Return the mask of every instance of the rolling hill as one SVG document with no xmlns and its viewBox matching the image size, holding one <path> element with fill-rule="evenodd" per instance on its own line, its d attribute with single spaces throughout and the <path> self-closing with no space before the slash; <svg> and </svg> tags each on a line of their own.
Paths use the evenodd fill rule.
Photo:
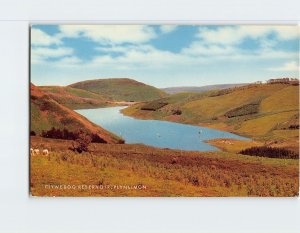
<svg viewBox="0 0 300 233">
<path fill-rule="evenodd" d="M 184 86 L 174 87 L 162 88 L 161 90 L 165 91 L 166 93 L 173 94 L 185 92 L 203 92 L 213 90 L 229 89 L 228 88 L 243 86 L 248 85 L 248 83 L 240 83 L 238 84 L 219 84 L 215 85 L 197 86 Z"/>
<path fill-rule="evenodd" d="M 251 85 L 215 91 L 211 91 L 199 93 L 179 93 L 158 100 L 137 104 L 123 110 L 123 114 L 145 119 L 157 119 L 197 125 L 201 125 L 233 132 L 241 135 L 250 137 L 254 139 L 275 144 L 283 144 L 298 151 L 298 146 L 299 134 L 298 130 L 299 126 L 299 86 L 287 84 L 260 84 L 258 85 Z"/>
<path fill-rule="evenodd" d="M 104 97 L 98 94 L 81 89 L 71 88 L 73 87 L 55 86 L 39 86 L 39 89 L 43 91 L 48 94 L 51 98 L 58 102 L 58 103 L 73 109 L 91 108 L 104 107 L 108 105 L 108 104 Z"/>
<path fill-rule="evenodd" d="M 147 85 L 143 83 L 130 79 L 124 78 L 111 78 L 109 79 L 103 79 L 89 80 L 76 83 L 69 85 L 68 87 L 89 91 L 100 95 L 111 101 L 134 101 L 134 102 L 155 100 L 167 96 L 165 92 L 152 86 Z"/>
<path fill-rule="evenodd" d="M 107 131 L 91 122 L 84 117 L 72 110 L 60 104 L 54 100 L 48 95 L 37 87 L 31 83 L 30 91 L 31 115 L 31 131 L 33 131 L 37 134 L 39 134 L 44 130 L 49 130 L 53 127 L 59 129 L 63 129 L 65 128 L 70 131 L 77 131 L 80 129 L 87 133 L 91 133 L 96 134 L 107 142 L 110 143 L 116 143 L 120 142 L 121 138 Z"/>
</svg>

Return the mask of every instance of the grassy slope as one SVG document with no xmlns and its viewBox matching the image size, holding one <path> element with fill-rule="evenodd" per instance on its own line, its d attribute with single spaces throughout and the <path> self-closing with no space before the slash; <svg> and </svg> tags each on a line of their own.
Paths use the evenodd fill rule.
<svg viewBox="0 0 300 233">
<path fill-rule="evenodd" d="M 214 92 L 210 92 L 198 94 L 192 93 L 186 93 L 176 94 L 164 99 L 156 100 L 156 102 L 165 102 L 169 104 L 156 111 L 144 111 L 140 109 L 145 103 L 135 105 L 123 110 L 125 114 L 140 118 L 149 119 L 159 119 L 199 125 L 203 125 L 214 128 L 230 131 L 264 141 L 278 141 L 295 149 L 298 149 L 298 138 L 299 140 L 298 130 L 291 130 L 287 129 L 290 124 L 298 124 L 298 116 L 299 112 L 298 97 L 299 86 L 294 86 L 282 84 L 277 84 L 269 85 L 265 84 L 263 85 L 254 85 L 236 88 L 231 90 L 227 94 L 216 96 Z M 257 113 L 238 117 L 228 118 L 223 115 L 228 112 L 251 103 L 259 104 Z M 182 112 L 181 116 L 172 114 L 172 109 L 180 109 Z M 290 141 L 290 145 L 285 143 Z M 286 130 L 282 130 L 285 126 Z"/>
<path fill-rule="evenodd" d="M 104 107 L 108 105 L 107 101 L 105 99 L 102 95 L 91 92 L 85 90 L 73 88 L 72 87 L 52 86 L 39 86 L 40 89 L 46 93 L 53 99 L 59 103 L 73 109 L 90 108 Z"/>
<path fill-rule="evenodd" d="M 48 130 L 52 127 L 63 129 L 64 128 L 74 131 L 81 129 L 89 133 L 96 133 L 102 138 L 106 140 L 107 142 L 114 143 L 118 142 L 119 138 L 111 133 L 96 125 L 91 122 L 84 117 L 70 109 L 58 103 L 49 96 L 42 91 L 37 87 L 31 84 L 31 130 L 35 131 L 38 135 L 43 130 Z"/>
<path fill-rule="evenodd" d="M 104 96 L 109 100 L 114 101 L 147 101 L 161 98 L 167 95 L 166 93 L 154 87 L 138 82 L 134 80 L 123 78 L 113 79 L 103 79 L 91 80 L 75 83 L 68 86 L 71 87 L 86 90 Z"/>
<path fill-rule="evenodd" d="M 202 86 L 182 86 L 174 87 L 164 88 L 160 89 L 170 94 L 173 94 L 185 92 L 203 92 L 213 90 L 217 90 L 226 89 L 234 87 L 249 85 L 246 83 L 240 83 L 238 84 L 221 84 Z"/>
<path fill-rule="evenodd" d="M 120 145 L 92 144 L 90 153 L 78 154 L 67 150 L 70 141 L 59 140 L 31 137 L 31 143 L 34 148 L 50 148 L 50 157 L 38 156 L 31 157 L 31 179 L 30 183 L 32 195 L 37 196 L 294 196 L 298 194 L 299 185 L 298 168 L 299 170 L 298 160 L 261 158 L 221 152 L 195 152 L 161 149 L 140 145 Z M 132 185 L 143 184 L 147 189 L 139 190 L 113 189 L 66 189 L 48 189 L 44 187 L 48 184 L 93 185 Z"/>
</svg>

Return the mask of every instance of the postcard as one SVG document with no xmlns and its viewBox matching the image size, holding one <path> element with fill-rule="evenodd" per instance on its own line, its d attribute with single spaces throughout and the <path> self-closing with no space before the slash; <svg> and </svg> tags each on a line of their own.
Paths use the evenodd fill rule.
<svg viewBox="0 0 300 233">
<path fill-rule="evenodd" d="M 299 27 L 295 25 L 79 25 L 49 25 L 35 24 L 30 27 L 30 190 L 32 196 L 103 197 L 294 197 L 299 195 Z"/>
</svg>

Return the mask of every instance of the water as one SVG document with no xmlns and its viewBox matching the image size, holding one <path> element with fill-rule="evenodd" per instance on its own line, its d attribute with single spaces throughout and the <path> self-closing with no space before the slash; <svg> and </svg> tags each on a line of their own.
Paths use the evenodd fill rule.
<svg viewBox="0 0 300 233">
<path fill-rule="evenodd" d="M 208 128 L 177 123 L 157 120 L 143 120 L 137 119 L 123 115 L 120 111 L 123 107 L 111 107 L 107 108 L 89 109 L 79 110 L 75 110 L 80 114 L 84 116 L 91 121 L 105 129 L 114 133 L 122 137 L 127 144 L 140 143 L 156 147 L 198 151 L 214 151 L 219 149 L 206 143 L 203 141 L 219 138 L 229 138 L 243 140 L 249 140 L 246 138 L 241 136 L 226 132 Z"/>
</svg>

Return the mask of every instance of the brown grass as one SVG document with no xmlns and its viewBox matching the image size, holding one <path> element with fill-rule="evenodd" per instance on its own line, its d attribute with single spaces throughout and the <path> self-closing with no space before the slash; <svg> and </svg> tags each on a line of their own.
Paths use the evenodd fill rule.
<svg viewBox="0 0 300 233">
<path fill-rule="evenodd" d="M 50 157 L 36 156 L 31 157 L 31 193 L 35 196 L 294 196 L 298 195 L 299 184 L 298 169 L 298 160 L 261 158 L 222 152 L 190 152 L 177 150 L 161 149 L 140 145 L 117 145 L 91 144 L 89 153 L 77 154 L 67 150 L 70 142 L 61 140 L 45 139 L 32 136 L 31 141 L 33 148 L 50 148 Z M 77 185 L 95 185 L 87 187 L 96 187 L 105 186 L 116 187 L 127 185 L 131 186 L 141 185 L 147 188 L 142 190 L 132 189 L 98 189 L 94 188 L 80 189 L 69 189 L 45 188 L 45 185 L 57 185 L 63 184 Z"/>
</svg>

